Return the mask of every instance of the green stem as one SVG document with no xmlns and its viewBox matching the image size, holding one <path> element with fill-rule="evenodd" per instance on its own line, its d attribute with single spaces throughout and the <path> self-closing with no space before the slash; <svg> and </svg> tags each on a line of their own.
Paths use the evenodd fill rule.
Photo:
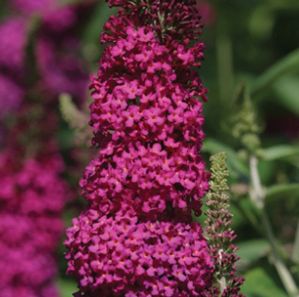
<svg viewBox="0 0 299 297">
<path fill-rule="evenodd" d="M 263 225 L 265 229 L 266 235 L 271 247 L 271 251 L 273 258 L 273 263 L 282 282 L 289 296 L 295 297 L 299 297 L 299 291 L 295 282 L 292 276 L 283 260 L 280 256 L 279 250 L 279 246 L 276 239 L 268 216 L 266 212 L 264 207 L 265 193 L 262 186 L 258 170 L 258 161 L 256 157 L 252 156 L 250 160 L 250 166 L 251 178 L 253 190 L 251 194 L 251 199 L 261 211 L 261 216 Z"/>
</svg>

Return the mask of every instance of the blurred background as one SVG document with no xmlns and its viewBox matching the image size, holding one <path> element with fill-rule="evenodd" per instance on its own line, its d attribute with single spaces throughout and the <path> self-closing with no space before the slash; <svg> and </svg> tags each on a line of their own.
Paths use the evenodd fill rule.
<svg viewBox="0 0 299 297">
<path fill-rule="evenodd" d="M 99 37 L 104 23 L 115 10 L 109 9 L 104 0 L 1 0 L 0 7 L 0 271 L 0 289 L 2 297 L 70 297 L 76 289 L 76 283 L 65 275 L 66 263 L 64 258 L 63 235 L 72 218 L 84 209 L 85 204 L 79 193 L 78 183 L 84 168 L 93 155 L 90 145 L 91 133 L 88 128 L 89 78 L 96 70 L 103 49 L 99 43 Z M 206 45 L 205 56 L 202 67 L 198 71 L 209 91 L 208 101 L 205 105 L 205 126 L 206 140 L 202 151 L 208 167 L 210 155 L 220 151 L 227 152 L 232 194 L 232 209 L 240 257 L 239 270 L 246 280 L 243 286 L 243 293 L 249 297 L 278 297 L 293 296 L 299 281 L 299 6 L 298 0 L 198 0 L 198 7 L 205 25 L 202 38 Z M 252 182 L 257 175 L 262 191 L 262 204 L 258 203 L 259 183 Z"/>
</svg>

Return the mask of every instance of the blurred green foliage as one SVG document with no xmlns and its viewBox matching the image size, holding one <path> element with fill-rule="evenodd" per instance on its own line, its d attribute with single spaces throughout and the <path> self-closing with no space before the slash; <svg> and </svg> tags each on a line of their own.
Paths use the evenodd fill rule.
<svg viewBox="0 0 299 297">
<path fill-rule="evenodd" d="M 298 31 L 299 9 L 299 1 L 278 0 L 250 1 L 231 0 L 223 1 L 208 1 L 215 7 L 217 17 L 215 24 L 206 28 L 203 38 L 206 43 L 206 59 L 199 72 L 209 89 L 209 101 L 206 105 L 206 133 L 207 137 L 204 147 L 204 152 L 213 153 L 226 150 L 230 167 L 232 188 L 234 196 L 232 208 L 234 215 L 234 227 L 238 234 L 239 254 L 241 258 L 239 267 L 246 279 L 243 290 L 247 297 L 289 296 L 273 264 L 270 245 L 264 230 L 260 212 L 250 201 L 248 195 L 251 186 L 248 162 L 242 151 L 245 146 L 232 136 L 234 128 L 230 118 L 241 115 L 239 91 L 244 85 L 248 87 L 257 118 L 251 125 L 253 131 L 256 124 L 262 131 L 260 136 L 261 150 L 258 155 L 260 159 L 258 169 L 265 191 L 265 209 L 267 213 L 280 249 L 282 259 L 297 284 L 299 279 L 298 266 L 293 257 L 299 247 L 295 242 L 297 224 L 299 217 L 299 121 L 298 115 L 299 95 L 299 35 Z"/>
</svg>

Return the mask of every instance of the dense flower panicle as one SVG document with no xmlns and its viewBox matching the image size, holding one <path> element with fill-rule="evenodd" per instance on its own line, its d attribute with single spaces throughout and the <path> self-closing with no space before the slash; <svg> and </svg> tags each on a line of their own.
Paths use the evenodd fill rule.
<svg viewBox="0 0 299 297">
<path fill-rule="evenodd" d="M 1 271 L 0 280 L 0 284 L 1 296 L 6 297 L 13 297 L 17 296 L 28 297 L 54 297 L 58 295 L 52 284 L 52 280 L 56 273 L 56 267 L 53 255 L 49 254 L 46 246 L 42 244 L 41 236 L 43 236 L 40 231 L 37 224 L 28 217 L 16 214 L 7 214 L 0 214 L 0 255 L 0 267 Z"/>
<path fill-rule="evenodd" d="M 10 113 L 17 110 L 19 107 L 23 99 L 24 95 L 23 90 L 12 80 L 6 77 L 0 73 L 0 122 L 6 116 Z"/>
<path fill-rule="evenodd" d="M 0 24 L 0 70 L 3 69 L 10 72 L 17 73 L 24 68 L 24 63 L 26 40 L 26 26 L 24 20 L 21 18 L 10 18 Z"/>
<path fill-rule="evenodd" d="M 212 268 L 212 263 L 208 251 L 206 241 L 202 238 L 200 225 L 192 224 L 161 222 L 151 222 L 139 223 L 135 213 L 124 207 L 114 216 L 103 216 L 96 210 L 91 209 L 73 221 L 73 227 L 69 229 L 66 244 L 69 250 L 68 272 L 75 274 L 79 281 L 82 291 L 86 292 L 86 296 L 112 296 L 112 294 L 130 297 L 136 296 L 203 296 L 206 289 L 210 284 Z"/>
<path fill-rule="evenodd" d="M 80 290 L 76 296 L 96 297 L 103 296 L 148 297 L 152 296 L 181 297 L 201 296 L 208 297 L 213 273 L 213 266 L 206 241 L 202 236 L 200 226 L 192 223 L 192 211 L 200 212 L 201 200 L 208 188 L 208 174 L 199 152 L 204 136 L 202 129 L 203 121 L 201 99 L 205 100 L 207 91 L 193 68 L 201 65 L 203 46 L 197 35 L 201 30 L 200 20 L 195 1 L 187 0 L 166 1 L 162 0 L 144 1 L 110 0 L 109 5 L 121 7 L 118 15 L 109 19 L 100 40 L 107 45 L 97 74 L 92 81 L 91 125 L 94 133 L 93 145 L 100 147 L 98 155 L 88 166 L 80 183 L 83 195 L 90 203 L 90 209 L 72 222 L 73 226 L 67 232 L 67 245 L 68 272 L 78 278 Z"/>
<path fill-rule="evenodd" d="M 98 159 L 89 166 L 81 185 L 87 199 L 98 202 L 109 211 L 108 204 L 116 206 L 119 200 L 130 199 L 143 214 L 159 213 L 165 210 L 168 202 L 175 208 L 198 211 L 200 207 L 199 201 L 208 188 L 208 175 L 198 153 L 204 136 L 202 129 L 203 122 L 202 105 L 198 98 L 205 98 L 206 90 L 192 67 L 199 66 L 202 58 L 203 43 L 198 43 L 190 47 L 179 42 L 175 49 L 160 42 L 150 26 L 140 26 L 136 30 L 132 25 L 122 26 L 122 32 L 117 36 L 113 33 L 115 39 L 110 41 L 102 58 L 98 75 L 93 79 L 92 86 L 94 102 L 91 106 L 91 124 L 94 130 L 94 143 L 99 145 L 102 150 Z M 117 20 L 112 17 L 112 24 Z"/>
<path fill-rule="evenodd" d="M 82 63 L 76 54 L 76 50 L 79 46 L 78 40 L 73 38 L 69 35 L 63 33 L 62 35 L 58 34 L 54 40 L 52 34 L 43 34 L 37 42 L 36 50 L 36 54 L 38 65 L 38 69 L 41 76 L 41 87 L 55 96 L 65 92 L 77 98 L 84 98 L 88 84 L 87 74 L 86 73 Z"/>
</svg>

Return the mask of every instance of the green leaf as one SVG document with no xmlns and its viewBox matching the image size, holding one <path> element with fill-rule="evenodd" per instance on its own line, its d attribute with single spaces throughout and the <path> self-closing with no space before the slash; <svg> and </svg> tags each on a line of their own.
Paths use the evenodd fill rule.
<svg viewBox="0 0 299 297">
<path fill-rule="evenodd" d="M 240 264 L 240 269 L 244 269 L 258 260 L 266 255 L 267 255 L 270 250 L 270 247 L 269 242 L 263 239 L 255 239 L 257 240 L 252 240 L 244 242 L 238 243 L 238 249 L 239 247 L 238 254 L 240 258 L 239 266 Z"/>
<path fill-rule="evenodd" d="M 281 289 L 271 277 L 263 268 L 259 267 L 258 267 L 254 269 L 245 274 L 245 282 L 242 288 L 242 290 L 246 297 L 287 297 L 286 293 Z"/>
<path fill-rule="evenodd" d="M 74 134 L 72 130 L 64 128 L 61 128 L 57 133 L 57 138 L 59 142 L 60 148 L 63 150 L 68 150 L 74 147 Z"/>
<path fill-rule="evenodd" d="M 280 146 L 269 147 L 271 148 L 263 149 L 261 152 L 261 156 L 264 160 L 271 161 L 272 161 L 285 158 L 297 156 L 299 157 L 299 146 L 283 145 L 278 145 Z"/>
<path fill-rule="evenodd" d="M 242 214 L 238 207 L 233 204 L 234 201 L 232 201 L 231 207 L 231 211 L 233 215 L 233 221 L 232 226 L 233 230 L 237 230 L 237 229 L 242 227 L 242 225 L 246 225 L 247 221 L 245 217 Z"/>
<path fill-rule="evenodd" d="M 299 49 L 297 49 L 275 64 L 268 70 L 259 77 L 256 80 L 252 85 L 251 88 L 251 94 L 254 96 L 258 95 L 261 92 L 270 86 L 278 79 L 287 74 L 292 73 L 298 71 L 299 67 Z"/>
<path fill-rule="evenodd" d="M 249 222 L 256 230 L 260 230 L 259 213 L 259 209 L 256 208 L 254 204 L 250 201 L 249 197 L 248 197 L 244 199 L 237 199 L 233 200 L 235 206 L 241 215 L 243 220 L 247 223 Z M 245 234 L 240 234 L 243 235 Z"/>
<path fill-rule="evenodd" d="M 258 165 L 258 169 L 260 177 L 262 184 L 266 185 L 270 185 L 273 184 L 273 178 L 277 177 L 276 176 L 276 164 L 274 161 L 262 160 L 261 160 Z"/>
<path fill-rule="evenodd" d="M 277 81 L 274 86 L 274 89 L 280 104 L 293 113 L 299 115 L 299 78 L 295 77 L 286 77 Z"/>
<path fill-rule="evenodd" d="M 215 154 L 221 152 L 225 152 L 227 155 L 229 168 L 234 170 L 247 176 L 249 174 L 247 166 L 240 160 L 238 156 L 233 149 L 226 145 L 213 139 L 209 138 L 205 140 L 202 150 L 203 152 L 207 152 L 211 154 Z"/>
<path fill-rule="evenodd" d="M 74 292 L 75 293 L 78 290 L 75 282 L 70 280 L 60 279 L 58 282 L 59 292 L 60 290 L 60 296 L 63 297 L 72 297 Z"/>
<path fill-rule="evenodd" d="M 280 197 L 284 199 L 289 196 L 294 196 L 299 197 L 299 183 L 296 183 L 292 184 L 284 184 L 272 186 L 266 189 L 266 199 L 268 200 L 274 198 Z"/>
<path fill-rule="evenodd" d="M 268 38 L 271 33 L 275 20 L 273 11 L 269 5 L 264 5 L 258 6 L 258 4 L 256 8 L 253 12 L 250 19 L 249 26 L 250 32 L 256 37 L 263 39 Z"/>
</svg>

